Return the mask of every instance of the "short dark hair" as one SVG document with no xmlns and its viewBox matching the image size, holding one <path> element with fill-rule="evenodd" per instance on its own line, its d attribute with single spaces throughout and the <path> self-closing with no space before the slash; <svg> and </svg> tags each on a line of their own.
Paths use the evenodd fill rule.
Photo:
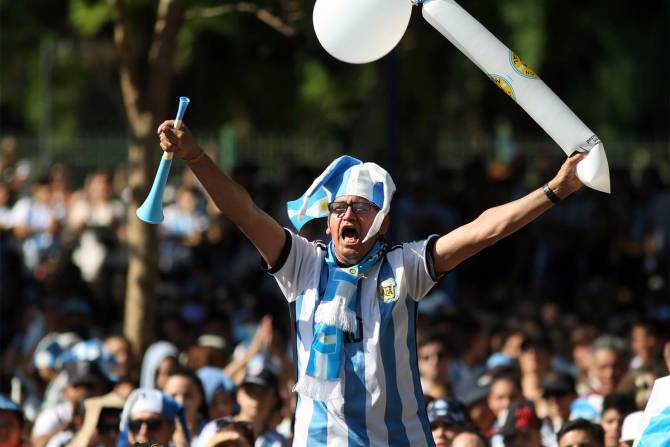
<svg viewBox="0 0 670 447">
<path fill-rule="evenodd" d="M 604 447 L 604 432 L 601 426 L 585 419 L 580 418 L 580 419 L 571 420 L 564 424 L 558 432 L 556 436 L 559 443 L 562 437 L 569 432 L 576 430 L 581 430 L 585 431 L 598 443 L 598 447 Z"/>
<path fill-rule="evenodd" d="M 623 393 L 611 393 L 604 397 L 603 404 L 602 413 L 609 409 L 615 409 L 624 417 L 629 414 L 637 410 L 635 399 L 634 395 Z"/>
<path fill-rule="evenodd" d="M 490 371 L 491 375 L 491 384 L 492 384 L 500 380 L 507 380 L 513 382 L 518 389 L 521 389 L 521 383 L 520 372 L 516 365 L 502 365 L 495 368 Z"/>
</svg>

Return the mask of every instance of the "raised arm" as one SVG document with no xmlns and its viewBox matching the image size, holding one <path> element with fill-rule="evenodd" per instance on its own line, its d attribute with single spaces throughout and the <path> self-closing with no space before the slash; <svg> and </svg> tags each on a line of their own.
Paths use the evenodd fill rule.
<svg viewBox="0 0 670 447">
<path fill-rule="evenodd" d="M 159 136 L 161 148 L 167 152 L 173 152 L 180 158 L 185 161 L 201 183 L 224 216 L 231 219 L 257 249 L 268 265 L 273 266 L 278 259 L 285 242 L 286 234 L 282 227 L 275 220 L 256 205 L 246 190 L 223 172 L 218 167 L 197 144 L 191 133 L 183 123 L 178 131 L 172 128 L 174 121 L 170 120 L 163 122 L 158 128 L 157 132 Z"/>
<path fill-rule="evenodd" d="M 433 252 L 436 273 L 443 273 L 452 269 L 465 260 L 487 247 L 515 232 L 529 223 L 554 205 L 541 187 L 519 199 L 484 211 L 477 219 L 454 230 L 438 239 Z M 576 176 L 576 164 L 586 156 L 582 154 L 576 154 L 566 160 L 555 177 L 547 184 L 561 201 L 583 186 Z"/>
</svg>

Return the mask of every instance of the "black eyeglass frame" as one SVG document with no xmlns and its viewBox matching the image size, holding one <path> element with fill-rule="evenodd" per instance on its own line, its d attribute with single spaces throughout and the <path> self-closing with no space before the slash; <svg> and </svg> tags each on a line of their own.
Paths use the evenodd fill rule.
<svg viewBox="0 0 670 447">
<path fill-rule="evenodd" d="M 344 201 L 336 201 L 329 203 L 328 208 L 330 213 L 335 214 L 339 217 L 343 215 L 347 212 L 348 208 L 351 207 L 354 214 L 359 215 L 367 214 L 374 208 L 379 209 L 374 203 L 367 201 L 358 201 L 349 203 Z"/>
</svg>

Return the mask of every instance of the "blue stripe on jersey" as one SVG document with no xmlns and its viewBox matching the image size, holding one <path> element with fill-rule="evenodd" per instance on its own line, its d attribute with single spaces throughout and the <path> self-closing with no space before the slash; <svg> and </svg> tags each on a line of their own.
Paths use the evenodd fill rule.
<svg viewBox="0 0 670 447">
<path fill-rule="evenodd" d="M 429 446 L 434 446 L 434 442 L 427 415 L 418 368 L 417 346 L 416 339 L 416 324 L 418 303 L 411 298 L 406 300 L 408 324 L 407 339 L 407 345 L 410 355 L 410 362 L 415 394 L 418 405 L 418 416 L 420 420 Z"/>
<path fill-rule="evenodd" d="M 327 431 L 328 415 L 326 405 L 324 402 L 314 400 L 313 403 L 312 417 L 308 429 L 308 435 L 307 437 L 309 446 L 326 447 L 327 445 Z M 298 393 L 298 407 L 300 404 L 300 396 Z"/>
<path fill-rule="evenodd" d="M 386 405 L 384 417 L 388 434 L 388 441 L 389 445 L 405 445 L 410 446 L 405 427 L 402 421 L 402 403 L 398 388 L 396 367 L 395 344 L 395 331 L 392 314 L 394 307 L 399 301 L 397 300 L 386 302 L 378 300 L 381 326 L 379 335 L 381 355 L 386 385 Z M 382 281 L 387 278 L 394 276 L 387 261 L 385 260 L 382 265 L 379 278 Z"/>
<path fill-rule="evenodd" d="M 300 294 L 296 299 L 294 303 L 294 315 L 295 319 L 293 322 L 294 326 L 295 342 L 296 349 L 295 350 L 295 357 L 294 361 L 296 366 L 296 375 L 295 380 L 297 381 L 299 374 L 301 370 L 301 357 L 298 353 L 300 352 L 301 346 L 301 334 L 298 321 L 299 323 L 301 312 L 301 308 L 303 303 L 304 295 Z"/>
<path fill-rule="evenodd" d="M 344 393 L 344 405 L 343 409 L 345 422 L 348 428 L 348 442 L 349 446 L 369 446 L 369 439 L 367 434 L 366 419 L 366 409 L 367 391 L 365 385 L 365 367 L 363 345 L 364 336 L 359 340 L 350 340 L 344 343 L 345 352 L 344 367 L 345 378 L 344 381 L 345 388 Z M 363 324 L 360 318 L 361 312 L 361 301 L 360 293 L 362 287 L 358 287 L 357 293 L 358 295 L 356 313 L 359 318 L 358 325 Z"/>
</svg>

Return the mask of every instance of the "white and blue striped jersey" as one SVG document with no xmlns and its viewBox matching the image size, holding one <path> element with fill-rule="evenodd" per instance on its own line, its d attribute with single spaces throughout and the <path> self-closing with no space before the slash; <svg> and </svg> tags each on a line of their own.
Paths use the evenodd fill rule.
<svg viewBox="0 0 670 447">
<path fill-rule="evenodd" d="M 360 296 L 357 311 L 359 329 L 357 334 L 345 333 L 343 373 L 344 400 L 337 404 L 314 401 L 299 394 L 294 427 L 294 446 L 417 446 L 434 445 L 425 409 L 418 368 L 416 344 L 416 319 L 418 302 L 436 283 L 429 251 L 436 239 L 430 238 L 422 241 L 402 244 L 389 250 L 383 260 L 371 269 L 367 277 L 359 280 Z M 323 269 L 326 246 L 318 242 L 312 242 L 287 231 L 287 243 L 276 265 L 270 269 L 291 307 L 296 336 L 297 372 L 300 377 L 305 373 L 313 337 L 315 309 L 319 299 L 319 289 L 327 279 L 327 268 Z"/>
</svg>

